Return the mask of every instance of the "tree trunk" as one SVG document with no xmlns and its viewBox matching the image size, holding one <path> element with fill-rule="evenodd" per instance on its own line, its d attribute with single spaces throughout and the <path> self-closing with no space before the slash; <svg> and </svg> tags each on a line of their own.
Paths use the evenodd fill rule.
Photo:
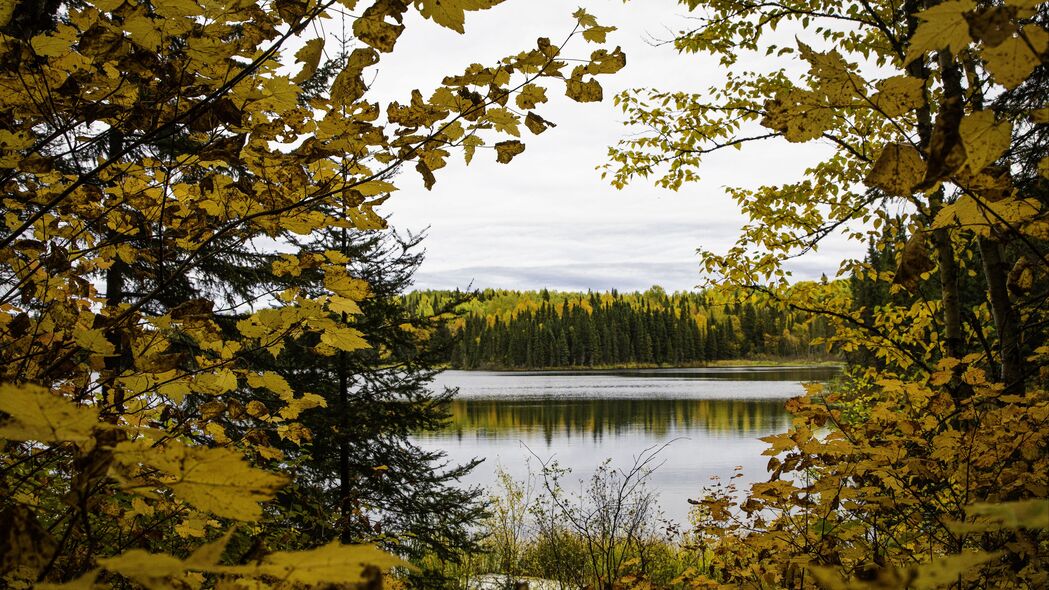
<svg viewBox="0 0 1049 590">
<path fill-rule="evenodd" d="M 1001 362 L 1000 380 L 1005 386 L 1005 394 L 1020 394 L 1024 393 L 1023 358 L 1020 345 L 1020 334 L 1018 317 L 1009 297 L 1007 286 L 1008 266 L 1002 257 L 1002 245 L 993 239 L 980 237 L 979 242 L 984 274 L 988 285 L 988 290 L 998 341 L 998 346 Z"/>
</svg>

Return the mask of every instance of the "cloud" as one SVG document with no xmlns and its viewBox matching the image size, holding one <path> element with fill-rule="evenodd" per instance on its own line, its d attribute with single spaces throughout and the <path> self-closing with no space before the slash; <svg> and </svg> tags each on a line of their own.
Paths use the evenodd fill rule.
<svg viewBox="0 0 1049 590">
<path fill-rule="evenodd" d="M 723 251 L 731 245 L 737 229 L 733 223 L 716 221 L 701 223 L 664 221 L 643 223 L 536 223 L 456 224 L 451 228 L 432 228 L 423 245 L 427 250 L 426 259 L 416 277 L 416 288 L 448 289 L 472 287 L 479 288 L 586 290 L 643 290 L 657 284 L 670 291 L 691 289 L 704 282 L 696 249 L 700 246 L 713 251 Z M 819 279 L 822 274 L 834 278 L 840 259 L 854 254 L 848 242 L 830 238 L 819 251 L 788 262 L 787 266 L 797 280 Z"/>
<path fill-rule="evenodd" d="M 585 264 L 581 263 L 532 266 L 479 266 L 445 270 L 440 272 L 420 271 L 416 276 L 416 288 L 422 289 L 433 288 L 496 288 L 526 290 L 545 288 L 567 291 L 607 291 L 613 289 L 624 291 L 637 291 L 646 289 L 656 283 L 668 290 L 680 290 L 691 289 L 700 279 L 698 264 L 663 262 L 607 262 L 596 264 Z"/>
</svg>

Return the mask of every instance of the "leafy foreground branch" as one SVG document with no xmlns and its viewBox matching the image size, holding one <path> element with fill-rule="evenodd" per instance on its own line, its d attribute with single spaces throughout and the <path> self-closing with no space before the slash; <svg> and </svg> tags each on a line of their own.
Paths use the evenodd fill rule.
<svg viewBox="0 0 1049 590">
<path fill-rule="evenodd" d="M 441 422 L 447 397 L 423 393 L 432 371 L 426 342 L 435 318 L 412 316 L 396 303 L 418 259 L 375 236 L 387 226 L 376 210 L 396 189 L 393 176 L 411 166 L 429 189 L 453 153 L 469 161 L 483 152 L 506 164 L 525 150 L 521 127 L 537 135 L 552 125 L 537 113 L 553 82 L 577 102 L 601 100 L 600 76 L 621 70 L 626 58 L 619 48 L 589 50 L 568 70 L 566 48 L 576 38 L 601 45 L 610 30 L 579 9 L 571 32 L 559 46 L 546 39 L 489 67 L 473 65 L 426 95 L 414 90 L 404 104 L 369 98 L 368 84 L 384 54 L 393 52 L 408 13 L 463 33 L 466 12 L 490 8 L 501 0 L 245 1 L 4 0 L 0 7 L 0 443 L 0 585 L 10 587 L 266 588 L 378 582 L 378 570 L 408 564 L 375 544 L 403 556 L 470 545 L 464 526 L 478 511 L 471 491 L 451 491 L 446 485 L 471 467 L 447 465 L 405 442 L 409 432 Z M 325 33 L 335 21 L 355 39 Z"/>
<path fill-rule="evenodd" d="M 641 134 L 614 147 L 606 171 L 617 187 L 646 176 L 673 190 L 698 179 L 707 153 L 760 141 L 819 142 L 832 152 L 788 184 L 728 189 L 748 219 L 735 245 L 724 252 L 702 251 L 704 269 L 731 293 L 822 317 L 834 328 L 824 344 L 855 362 L 850 379 L 834 391 L 814 387 L 790 405 L 795 424 L 788 433 L 769 438 L 770 479 L 752 487 L 742 500 L 718 492 L 702 500 L 710 513 L 698 531 L 712 552 L 717 572 L 697 573 L 688 583 L 702 587 L 793 588 L 1042 588 L 1049 585 L 1049 349 L 1046 345 L 1049 218 L 1049 6 L 1039 0 L 937 0 L 758 3 L 734 0 L 687 0 L 696 27 L 676 35 L 676 50 L 708 56 L 723 66 L 724 81 L 704 93 L 641 89 L 624 93 L 615 99 Z M 847 292 L 816 283 L 793 285 L 787 263 L 820 247 L 834 233 L 870 247 L 866 261 L 845 261 L 839 274 L 852 276 Z M 755 53 L 766 56 L 759 71 L 739 67 Z"/>
</svg>

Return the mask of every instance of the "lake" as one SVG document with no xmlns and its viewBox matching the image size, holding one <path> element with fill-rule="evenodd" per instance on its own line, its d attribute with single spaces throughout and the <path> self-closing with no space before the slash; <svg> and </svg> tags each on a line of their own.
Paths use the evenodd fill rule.
<svg viewBox="0 0 1049 590">
<path fill-rule="evenodd" d="M 475 457 L 486 459 L 462 482 L 466 485 L 493 486 L 499 466 L 521 481 L 539 470 L 538 461 L 554 460 L 573 471 L 563 480 L 566 488 L 580 490 L 579 480 L 588 480 L 597 465 L 609 457 L 615 467 L 630 469 L 636 456 L 663 445 L 648 484 L 657 494 L 666 518 L 685 525 L 689 509 L 688 498 L 696 498 L 714 475 L 726 480 L 741 468 L 743 475 L 736 484 L 764 479 L 768 457 L 761 454 L 766 445 L 757 438 L 785 431 L 791 423 L 783 402 L 803 392 L 803 382 L 828 380 L 839 371 L 834 367 L 750 367 L 736 368 L 659 369 L 570 372 L 509 372 L 447 371 L 438 376 L 434 387 L 459 387 L 459 394 L 451 405 L 452 421 L 445 430 L 416 437 L 423 448 L 444 450 L 453 462 L 465 462 Z"/>
</svg>

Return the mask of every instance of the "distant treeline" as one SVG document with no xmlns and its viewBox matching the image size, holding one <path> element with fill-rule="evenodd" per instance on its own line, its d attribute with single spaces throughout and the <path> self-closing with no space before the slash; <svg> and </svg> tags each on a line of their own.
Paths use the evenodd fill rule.
<svg viewBox="0 0 1049 590">
<path fill-rule="evenodd" d="M 827 323 L 798 313 L 751 303 L 715 304 L 712 297 L 703 292 L 676 292 L 670 295 L 657 286 L 641 293 L 484 290 L 458 306 L 460 314 L 434 337 L 456 339 L 447 361 L 452 367 L 467 369 L 589 367 L 644 365 L 684 366 L 726 359 L 761 358 L 825 358 L 824 347 L 811 344 L 814 339 L 829 335 Z M 449 291 L 416 291 L 405 296 L 409 306 L 426 315 L 463 294 Z"/>
</svg>

